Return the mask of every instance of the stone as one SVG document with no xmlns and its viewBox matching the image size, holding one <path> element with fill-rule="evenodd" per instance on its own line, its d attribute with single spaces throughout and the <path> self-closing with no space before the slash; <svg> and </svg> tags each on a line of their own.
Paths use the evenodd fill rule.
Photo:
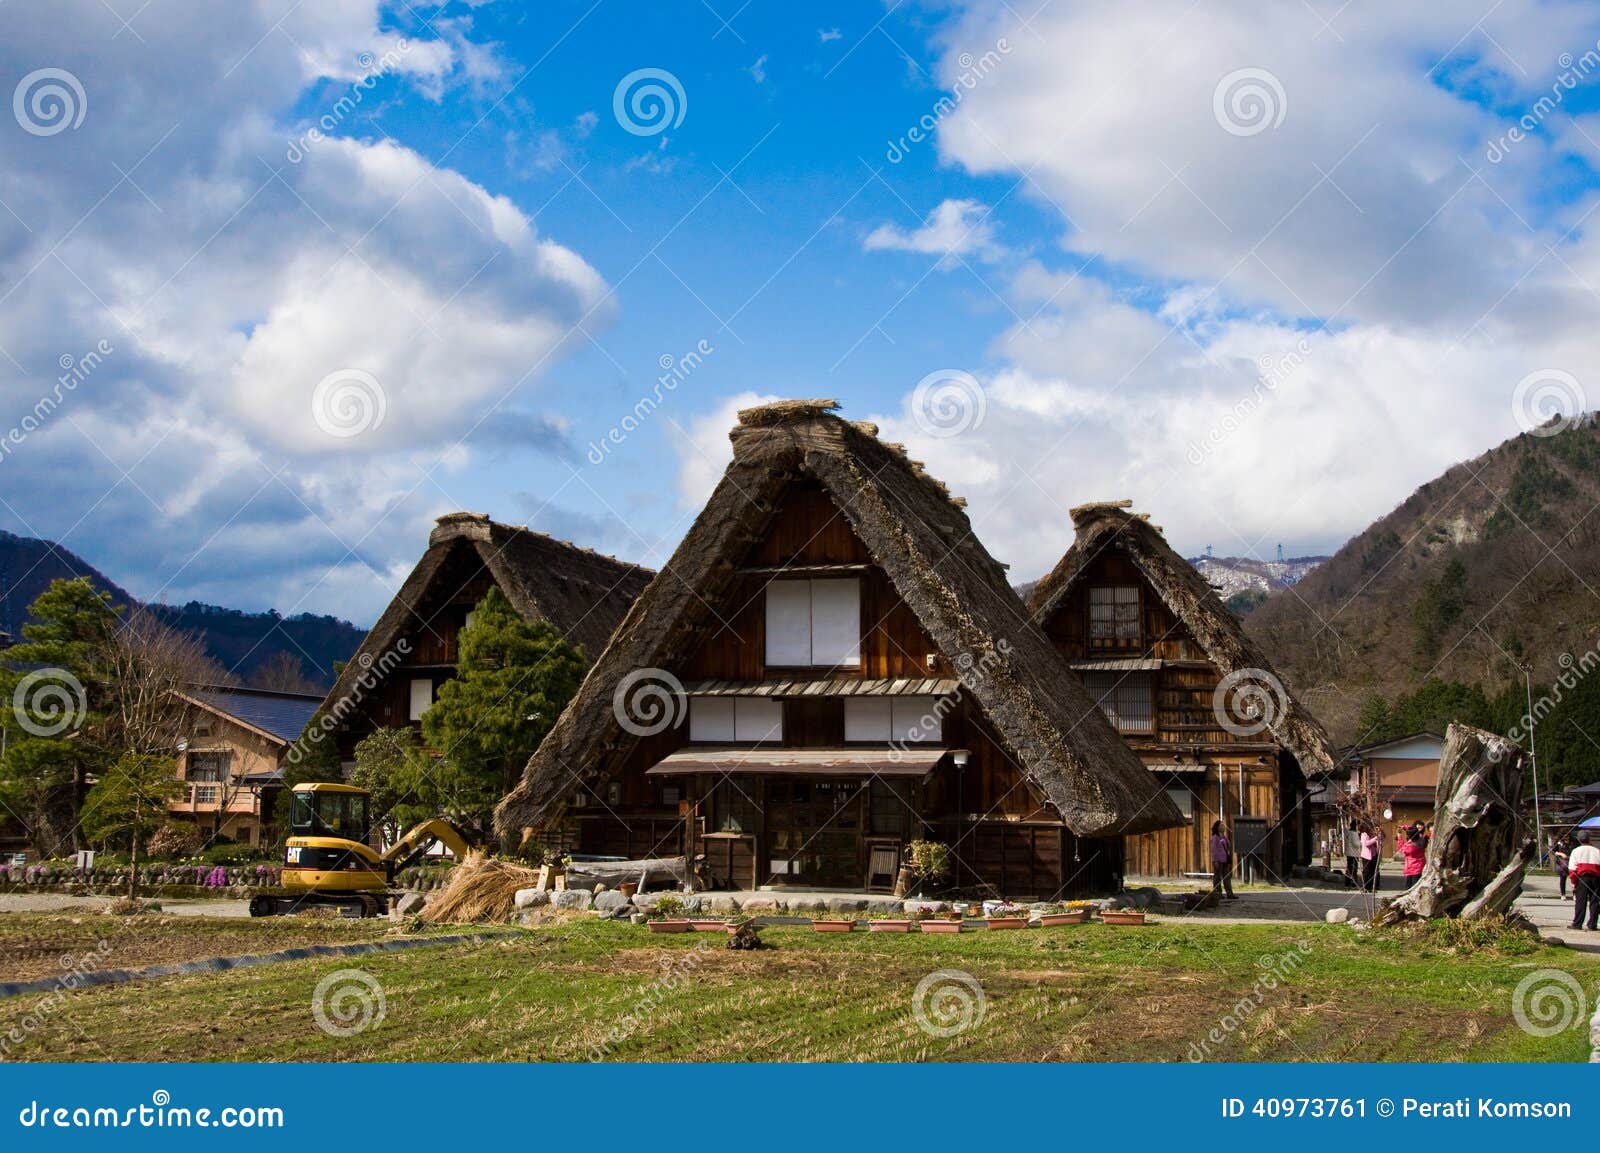
<svg viewBox="0 0 1600 1153">
<path fill-rule="evenodd" d="M 777 915 L 779 911 L 779 902 L 775 897 L 761 896 L 746 898 L 739 909 L 744 913 L 751 916 L 762 915 Z"/>
<path fill-rule="evenodd" d="M 604 891 L 595 895 L 592 900 L 592 906 L 596 911 L 613 912 L 624 909 L 632 910 L 632 903 L 629 898 L 617 891 Z"/>
<path fill-rule="evenodd" d="M 713 895 L 702 898 L 701 906 L 704 911 L 713 915 L 728 916 L 738 913 L 740 908 L 737 902 L 732 897 L 723 895 Z"/>
<path fill-rule="evenodd" d="M 597 896 L 607 891 L 608 887 L 605 883 L 596 883 L 591 890 L 592 894 Z"/>
<path fill-rule="evenodd" d="M 632 924 L 639 925 L 645 924 L 649 917 L 644 913 L 636 911 L 630 914 L 629 919 Z"/>
<path fill-rule="evenodd" d="M 861 897 L 839 896 L 826 898 L 825 904 L 826 912 L 858 912 L 866 910 L 868 903 L 866 899 Z"/>
<path fill-rule="evenodd" d="M 1344 908 L 1331 908 L 1325 914 L 1325 921 L 1330 924 L 1339 924 L 1348 922 L 1350 918 L 1350 913 L 1348 909 Z"/>
<path fill-rule="evenodd" d="M 910 899 L 902 902 L 900 911 L 909 914 L 915 914 L 925 910 L 930 910 L 935 913 L 944 913 L 950 911 L 952 907 L 948 901 L 920 900 Z"/>
<path fill-rule="evenodd" d="M 1126 890 L 1122 896 L 1128 907 L 1139 909 L 1147 909 L 1161 900 L 1163 896 L 1159 889 L 1152 887 L 1140 887 Z"/>
<path fill-rule="evenodd" d="M 517 909 L 529 909 L 549 904 L 551 898 L 549 893 L 544 890 L 536 888 L 518 889 L 514 895 L 514 904 Z"/>
<path fill-rule="evenodd" d="M 392 912 L 400 916 L 407 916 L 421 912 L 426 904 L 426 898 L 419 893 L 408 892 L 403 894 L 395 901 Z"/>
<path fill-rule="evenodd" d="M 593 900 L 593 896 L 585 890 L 560 890 L 550 895 L 550 901 L 556 909 L 585 911 L 591 907 Z"/>
</svg>

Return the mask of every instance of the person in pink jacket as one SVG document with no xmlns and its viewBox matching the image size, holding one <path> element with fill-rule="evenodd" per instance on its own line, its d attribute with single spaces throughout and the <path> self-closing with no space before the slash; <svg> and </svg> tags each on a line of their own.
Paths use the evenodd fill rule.
<svg viewBox="0 0 1600 1153">
<path fill-rule="evenodd" d="M 1380 888 L 1379 859 L 1382 842 L 1378 835 L 1369 825 L 1363 824 L 1361 830 L 1362 888 L 1369 892 L 1378 892 Z"/>
<path fill-rule="evenodd" d="M 1398 848 L 1403 860 L 1404 887 L 1409 888 L 1415 884 L 1423 871 L 1427 852 L 1427 840 L 1420 824 L 1414 824 L 1398 834 Z"/>
</svg>

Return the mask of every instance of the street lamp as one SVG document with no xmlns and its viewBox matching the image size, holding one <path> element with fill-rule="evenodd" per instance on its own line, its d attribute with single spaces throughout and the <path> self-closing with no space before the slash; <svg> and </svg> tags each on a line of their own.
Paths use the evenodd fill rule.
<svg viewBox="0 0 1600 1153">
<path fill-rule="evenodd" d="M 1519 662 L 1518 666 L 1524 673 L 1527 704 L 1527 716 L 1530 764 L 1532 770 L 1534 793 L 1534 807 L 1536 831 L 1536 861 L 1542 861 L 1544 856 L 1540 802 L 1540 791 L 1537 764 L 1535 734 L 1536 719 L 1534 715 L 1531 691 L 1531 662 Z"/>
</svg>

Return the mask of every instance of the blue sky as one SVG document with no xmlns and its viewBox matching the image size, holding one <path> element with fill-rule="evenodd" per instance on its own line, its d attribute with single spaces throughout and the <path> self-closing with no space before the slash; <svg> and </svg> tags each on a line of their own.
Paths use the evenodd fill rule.
<svg viewBox="0 0 1600 1153">
<path fill-rule="evenodd" d="M 144 597 L 374 618 L 422 548 L 433 516 L 469 507 L 650 564 L 663 562 L 716 479 L 735 409 L 764 396 L 834 396 L 848 417 L 875 420 L 969 501 L 976 531 L 1019 580 L 1039 575 L 1067 545 L 1071 504 L 1128 496 L 1190 553 L 1328 552 L 1443 469 L 1543 421 L 1591 407 L 1600 255 L 1587 226 L 1596 200 L 1600 11 L 1581 3 L 1441 3 L 1420 11 L 1363 5 L 1006 4 L 541 3 L 205 3 L 12 0 L 0 71 L 13 113 L 0 126 L 0 528 L 59 540 Z M 701 349 L 691 371 L 602 455 L 588 451 L 656 391 L 662 363 Z M 652 81 L 668 96 L 671 125 L 629 119 L 628 95 Z"/>
</svg>

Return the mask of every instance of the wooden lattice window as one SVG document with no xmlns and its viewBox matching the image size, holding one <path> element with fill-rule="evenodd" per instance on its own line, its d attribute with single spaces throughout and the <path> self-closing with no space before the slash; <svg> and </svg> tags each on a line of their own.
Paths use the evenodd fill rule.
<svg viewBox="0 0 1600 1153">
<path fill-rule="evenodd" d="M 1149 673 L 1133 672 L 1091 672 L 1084 675 L 1085 687 L 1115 728 L 1121 733 L 1152 733 L 1154 729 L 1152 678 Z"/>
<path fill-rule="evenodd" d="M 1140 613 L 1140 594 L 1137 586 L 1100 586 L 1089 589 L 1089 640 L 1091 648 L 1138 648 L 1141 640 Z"/>
</svg>

